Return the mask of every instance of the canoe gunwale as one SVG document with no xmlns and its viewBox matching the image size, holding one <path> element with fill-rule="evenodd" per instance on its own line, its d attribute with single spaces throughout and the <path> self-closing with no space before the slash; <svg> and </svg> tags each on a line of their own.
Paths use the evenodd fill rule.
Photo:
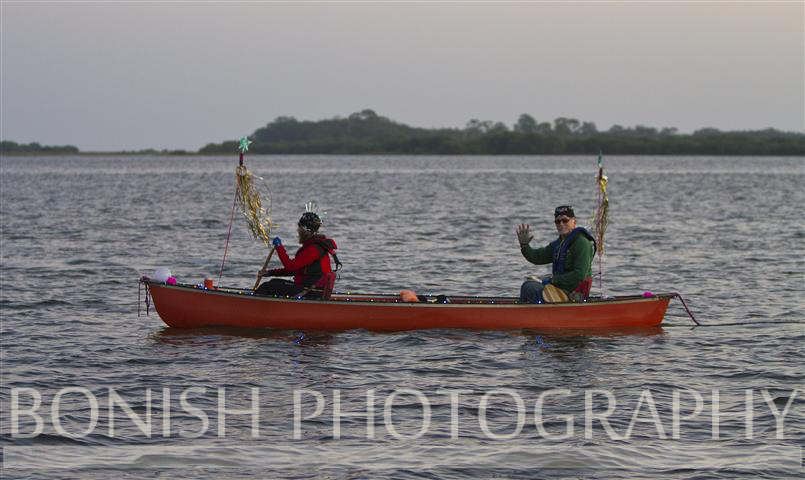
<svg viewBox="0 0 805 480">
<path fill-rule="evenodd" d="M 450 295 L 446 296 L 455 303 L 415 302 L 402 302 L 396 294 L 356 293 L 346 292 L 333 292 L 333 298 L 326 300 L 264 295 L 255 294 L 252 289 L 246 289 L 225 287 L 210 289 L 190 284 L 179 284 L 171 285 L 150 280 L 140 280 L 149 288 L 153 286 L 162 288 L 192 292 L 207 295 L 220 295 L 237 298 L 247 298 L 251 300 L 260 301 L 315 305 L 356 305 L 386 307 L 431 308 L 468 308 L 546 308 L 567 307 L 580 308 L 587 306 L 615 305 L 677 298 L 677 293 L 662 293 L 649 296 L 638 295 L 618 296 L 606 298 L 592 297 L 582 302 L 550 303 L 533 304 L 519 302 L 518 297 L 497 297 Z M 428 298 L 436 299 L 437 295 L 421 295 Z"/>
</svg>

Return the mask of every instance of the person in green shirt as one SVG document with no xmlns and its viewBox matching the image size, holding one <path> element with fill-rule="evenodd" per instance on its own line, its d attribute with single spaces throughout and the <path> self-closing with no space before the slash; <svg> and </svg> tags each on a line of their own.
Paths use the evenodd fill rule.
<svg viewBox="0 0 805 480">
<path fill-rule="evenodd" d="M 588 297 L 592 283 L 591 267 L 596 248 L 595 240 L 586 229 L 577 226 L 574 212 L 571 206 L 564 205 L 555 208 L 555 224 L 559 237 L 542 248 L 532 248 L 529 244 L 533 237 L 528 224 L 520 224 L 516 231 L 522 255 L 530 262 L 537 265 L 552 264 L 552 275 L 543 277 L 541 281 L 529 280 L 522 284 L 520 292 L 520 301 L 527 303 L 543 303 L 542 293 L 546 285 L 551 284 L 560 289 L 573 301 L 582 301 Z"/>
</svg>

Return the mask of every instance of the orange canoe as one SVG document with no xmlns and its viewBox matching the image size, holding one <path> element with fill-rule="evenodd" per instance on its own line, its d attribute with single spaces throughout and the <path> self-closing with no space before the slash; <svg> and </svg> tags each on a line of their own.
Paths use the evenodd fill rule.
<svg viewBox="0 0 805 480">
<path fill-rule="evenodd" d="M 524 304 L 511 297 L 487 297 L 449 296 L 449 303 L 403 303 L 397 295 L 351 294 L 335 293 L 327 300 L 312 300 L 254 295 L 251 290 L 225 288 L 211 289 L 185 284 L 170 285 L 144 280 L 158 314 L 168 326 L 176 328 L 192 328 L 218 326 L 304 330 L 332 330 L 365 329 L 375 331 L 394 331 L 445 328 L 500 330 L 513 329 L 597 329 L 659 326 L 662 321 L 669 302 L 677 294 L 659 294 L 651 297 L 635 296 L 595 299 L 582 303 L 542 304 Z"/>
</svg>

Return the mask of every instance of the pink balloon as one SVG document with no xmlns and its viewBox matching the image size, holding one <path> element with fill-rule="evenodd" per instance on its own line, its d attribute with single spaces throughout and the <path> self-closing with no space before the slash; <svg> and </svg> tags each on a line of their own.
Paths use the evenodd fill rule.
<svg viewBox="0 0 805 480">
<path fill-rule="evenodd" d="M 170 285 L 176 285 L 177 281 L 176 278 L 171 276 L 166 281 L 167 284 Z"/>
<path fill-rule="evenodd" d="M 652 292 L 648 291 L 644 291 L 642 295 L 644 297 L 653 297 L 655 296 Z"/>
</svg>

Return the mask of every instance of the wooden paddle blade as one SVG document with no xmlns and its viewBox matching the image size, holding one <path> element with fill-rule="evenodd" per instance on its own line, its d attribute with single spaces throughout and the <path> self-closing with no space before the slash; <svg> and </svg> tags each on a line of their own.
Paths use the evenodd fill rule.
<svg viewBox="0 0 805 480">
<path fill-rule="evenodd" d="M 543 299 L 545 303 L 563 303 L 569 301 L 567 294 L 562 290 L 552 284 L 547 284 L 544 288 L 542 292 Z"/>
</svg>

